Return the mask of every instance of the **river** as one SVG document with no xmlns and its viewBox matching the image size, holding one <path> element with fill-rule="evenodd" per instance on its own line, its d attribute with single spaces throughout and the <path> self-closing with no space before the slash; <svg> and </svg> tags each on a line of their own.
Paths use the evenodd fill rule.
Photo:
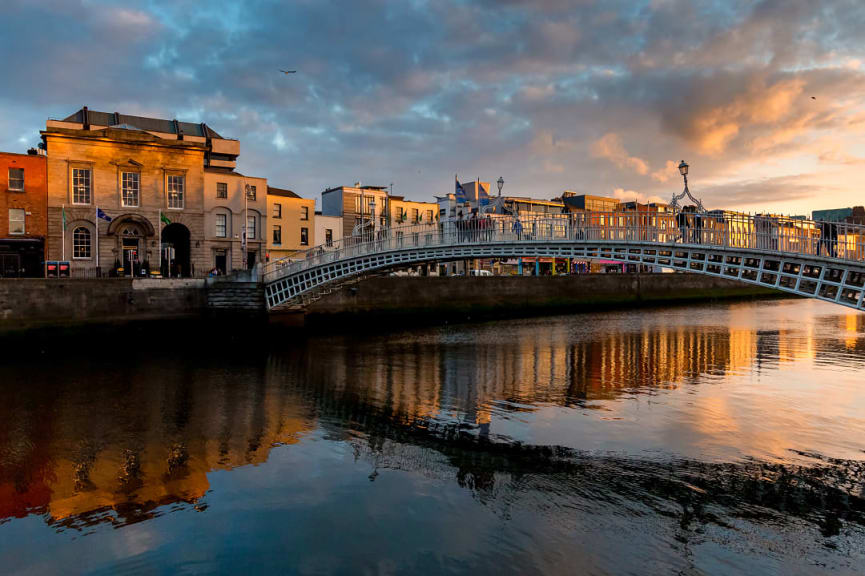
<svg viewBox="0 0 865 576">
<path fill-rule="evenodd" d="M 378 574 L 496 573 L 689 574 L 863 574 L 865 561 L 865 315 L 825 303 L 806 300 L 775 300 L 627 310 L 444 326 L 366 330 L 362 324 L 340 335 L 269 332 L 267 337 L 212 325 L 163 330 L 162 336 L 122 328 L 56 337 L 68 347 L 3 353 L 0 362 L 0 571 L 6 574 L 225 573 Z"/>
</svg>

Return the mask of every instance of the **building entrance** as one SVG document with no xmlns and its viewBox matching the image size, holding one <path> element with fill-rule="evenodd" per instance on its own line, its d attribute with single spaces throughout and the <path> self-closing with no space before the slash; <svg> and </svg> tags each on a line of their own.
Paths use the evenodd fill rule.
<svg viewBox="0 0 865 576">
<path fill-rule="evenodd" d="M 140 268 L 139 247 L 139 242 L 137 238 L 123 238 L 122 242 L 124 275 L 129 276 L 135 276 Z"/>
</svg>

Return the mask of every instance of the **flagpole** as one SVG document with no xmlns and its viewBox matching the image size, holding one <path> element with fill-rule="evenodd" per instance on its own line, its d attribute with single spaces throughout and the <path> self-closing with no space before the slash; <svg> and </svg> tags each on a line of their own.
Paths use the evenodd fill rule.
<svg viewBox="0 0 865 576">
<path fill-rule="evenodd" d="M 66 223 L 65 206 L 64 202 L 61 209 L 61 226 L 62 248 L 62 256 L 61 260 L 65 261 L 65 241 Z"/>
<path fill-rule="evenodd" d="M 99 210 L 97 205 L 95 208 L 95 218 L 94 222 L 95 230 L 95 240 L 96 260 L 97 276 L 99 273 L 99 223 L 98 225 L 99 217 Z"/>
<path fill-rule="evenodd" d="M 158 258 L 157 265 L 161 275 L 162 268 L 161 270 L 161 261 L 162 253 L 161 240 L 162 218 L 162 212 L 160 208 L 159 215 L 157 223 L 158 235 Z"/>
</svg>

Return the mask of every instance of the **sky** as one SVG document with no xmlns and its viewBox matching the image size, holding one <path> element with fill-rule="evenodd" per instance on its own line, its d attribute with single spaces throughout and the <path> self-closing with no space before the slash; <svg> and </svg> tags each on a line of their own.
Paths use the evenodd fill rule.
<svg viewBox="0 0 865 576">
<path fill-rule="evenodd" d="M 0 151 L 22 152 L 36 144 L 48 118 L 63 118 L 85 105 L 95 110 L 205 122 L 224 136 L 241 140 L 240 172 L 268 178 L 270 184 L 316 198 L 324 188 L 350 184 L 393 185 L 393 193 L 420 200 L 453 191 L 455 173 L 461 181 L 505 179 L 504 194 L 550 199 L 565 190 L 623 198 L 667 201 L 683 187 L 676 166 L 682 158 L 690 164 L 689 188 L 708 207 L 807 215 L 812 210 L 865 204 L 862 184 L 865 153 L 865 4 L 860 0 L 685 1 L 681 0 L 391 0 L 191 1 L 3 0 L 0 4 L 0 53 L 8 58 L 0 88 Z M 283 75 L 278 69 L 297 69 L 297 74 Z"/>
</svg>

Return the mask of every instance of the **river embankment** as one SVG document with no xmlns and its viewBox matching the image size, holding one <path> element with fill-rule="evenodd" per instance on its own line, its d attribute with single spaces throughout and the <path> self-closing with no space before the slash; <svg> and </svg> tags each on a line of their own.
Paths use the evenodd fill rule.
<svg viewBox="0 0 865 576">
<path fill-rule="evenodd" d="M 330 324 L 345 321 L 355 322 L 365 318 L 385 322 L 408 318 L 431 321 L 460 321 L 576 312 L 606 308 L 629 307 L 730 299 L 762 298 L 780 296 L 779 292 L 722 278 L 691 274 L 592 274 L 530 277 L 504 276 L 492 277 L 376 277 L 347 285 L 308 306 L 304 318 L 307 325 Z"/>
<path fill-rule="evenodd" d="M 411 318 L 421 321 L 459 321 L 555 313 L 593 309 L 739 298 L 767 297 L 778 293 L 720 278 L 686 274 L 641 274 L 625 275 L 599 274 L 577 276 L 507 277 L 374 277 L 347 284 L 310 305 L 303 314 L 292 313 L 287 315 L 306 324 L 332 324 L 360 318 L 377 319 L 383 322 Z M 200 279 L 113 279 L 107 280 L 19 279 L 0 281 L 0 332 L 9 333 L 41 328 L 124 323 L 142 321 L 196 319 L 241 312 L 248 321 L 267 322 L 260 287 L 250 287 L 249 283 L 211 282 Z M 277 325 L 287 314 L 273 312 L 270 317 Z"/>
</svg>

